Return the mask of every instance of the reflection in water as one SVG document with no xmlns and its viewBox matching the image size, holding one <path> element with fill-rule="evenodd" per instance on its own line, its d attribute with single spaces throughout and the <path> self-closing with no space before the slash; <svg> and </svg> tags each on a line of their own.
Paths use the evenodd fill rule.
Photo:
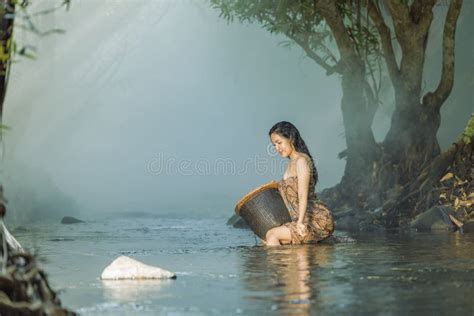
<svg viewBox="0 0 474 316">
<path fill-rule="evenodd" d="M 240 313 L 252 315 L 474 315 L 474 234 L 445 233 L 432 234 L 403 231 L 352 235 L 357 243 L 339 243 L 332 245 L 311 245 L 271 248 L 249 246 L 255 241 L 248 231 L 231 229 L 222 224 L 222 220 L 147 219 L 119 220 L 102 223 L 94 223 L 73 227 L 49 224 L 41 229 L 16 236 L 22 245 L 30 249 L 36 244 L 41 245 L 40 254 L 48 260 L 44 265 L 51 277 L 52 286 L 65 290 L 60 296 L 65 305 L 86 315 L 158 315 L 163 314 L 186 315 L 224 315 Z M 102 282 L 96 278 L 111 259 L 128 252 L 133 252 L 181 272 L 177 280 L 165 281 L 120 281 Z M 58 238 L 71 238 L 75 241 L 50 241 Z M 149 232 L 144 232 L 140 227 L 150 227 Z"/>
<path fill-rule="evenodd" d="M 264 311 L 277 311 L 282 314 L 298 315 L 359 313 L 378 314 L 449 314 L 454 311 L 470 315 L 474 314 L 474 236 L 455 234 L 423 234 L 398 232 L 394 233 L 361 235 L 356 236 L 357 243 L 353 244 L 291 246 L 274 248 L 252 247 L 241 251 L 242 282 L 247 291 L 245 299 Z"/>
<path fill-rule="evenodd" d="M 249 299 L 266 301 L 271 303 L 270 309 L 278 311 L 285 314 L 290 313 L 293 315 L 309 315 L 314 301 L 317 294 L 317 286 L 312 278 L 312 273 L 317 273 L 317 268 L 324 266 L 328 263 L 332 250 L 332 246 L 322 245 L 301 245 L 303 246 L 271 247 L 255 247 L 247 250 L 243 257 L 245 261 L 243 265 L 244 271 L 244 276 L 243 280 L 246 286 L 254 295 L 250 296 Z M 267 293 L 272 292 L 270 296 L 261 293 Z M 266 287 L 266 291 L 262 291 L 262 287 Z"/>
<path fill-rule="evenodd" d="M 104 291 L 104 297 L 108 300 L 116 302 L 132 302 L 143 301 L 147 299 L 156 298 L 157 294 L 172 283 L 174 280 L 103 280 L 101 281 Z"/>
</svg>

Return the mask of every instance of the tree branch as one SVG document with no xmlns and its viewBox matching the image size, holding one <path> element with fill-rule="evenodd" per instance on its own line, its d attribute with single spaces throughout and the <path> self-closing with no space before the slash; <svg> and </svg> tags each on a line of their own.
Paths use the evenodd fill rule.
<svg viewBox="0 0 474 316">
<path fill-rule="evenodd" d="M 373 0 L 369 0 L 367 4 L 368 6 L 368 12 L 380 35 L 383 53 L 384 53 L 385 59 L 390 77 L 393 84 L 397 84 L 399 77 L 399 68 L 396 60 L 395 55 L 393 48 L 391 34 L 390 30 L 384 21 L 382 14 L 374 3 Z"/>
<path fill-rule="evenodd" d="M 419 21 L 421 17 L 423 9 L 423 6 L 426 1 L 427 0 L 414 0 L 410 7 L 410 16 L 411 16 L 414 23 L 419 23 Z"/>
<path fill-rule="evenodd" d="M 337 7 L 335 2 L 331 0 L 325 0 L 321 1 L 315 0 L 314 4 L 320 11 L 326 22 L 329 26 L 335 39 L 340 52 L 341 59 L 340 62 L 344 62 L 343 67 L 351 69 L 353 64 L 353 63 L 358 61 L 357 54 L 354 47 L 343 21 L 343 18 Z"/>
<path fill-rule="evenodd" d="M 387 0 L 387 4 L 393 21 L 395 32 L 400 43 L 404 41 L 399 40 L 402 39 L 407 25 L 411 22 L 408 6 L 404 4 L 399 0 Z"/>
<path fill-rule="evenodd" d="M 436 2 L 436 0 L 424 0 L 422 5 L 421 6 L 421 12 L 419 12 L 419 27 L 418 34 L 419 38 L 424 38 L 427 34 L 429 30 L 431 23 L 433 19 L 433 14 L 432 9 Z"/>
<path fill-rule="evenodd" d="M 379 103 L 378 102 L 378 98 L 374 92 L 375 88 L 373 90 L 368 81 L 366 79 L 364 82 L 364 89 L 367 99 L 367 118 L 370 123 L 370 125 L 372 125 L 375 114 L 378 108 Z"/>
<path fill-rule="evenodd" d="M 0 62 L 0 123 L 2 122 L 5 98 L 8 85 L 10 68 L 11 66 L 11 50 L 8 46 L 7 42 L 11 39 L 13 32 L 14 21 L 15 7 L 15 3 L 11 0 L 6 0 L 2 1 L 3 8 L 1 17 L 0 15 L 0 44 L 2 48 L 3 53 L 7 55 L 7 59 Z M 12 18 L 7 18 L 7 15 L 12 15 Z"/>
<path fill-rule="evenodd" d="M 331 75 L 335 72 L 339 72 L 337 68 L 337 61 L 331 53 L 330 56 L 336 63 L 336 66 L 329 65 L 326 61 L 310 48 L 308 41 L 308 36 L 303 40 L 299 38 L 290 32 L 284 32 L 285 35 L 292 40 L 302 48 L 305 52 L 308 57 L 312 59 L 325 70 L 327 75 Z M 278 25 L 277 24 L 276 18 L 273 18 L 270 16 L 265 17 L 261 16 L 260 19 L 267 22 L 274 26 Z M 291 22 L 291 18 L 286 14 L 284 16 L 288 22 Z M 328 51 L 330 50 L 326 48 Z"/>
<path fill-rule="evenodd" d="M 330 75 L 336 72 L 340 73 L 340 72 L 337 68 L 337 66 L 332 66 L 325 62 L 323 58 L 321 57 L 310 48 L 308 43 L 300 39 L 295 36 L 288 33 L 288 34 L 285 35 L 292 40 L 300 46 L 305 52 L 307 56 L 313 60 L 324 69 L 326 70 L 326 75 Z"/>
<path fill-rule="evenodd" d="M 423 97 L 423 105 L 434 106 L 439 109 L 450 94 L 452 90 L 454 83 L 455 53 L 455 37 L 456 25 L 460 12 L 462 6 L 463 0 L 452 0 L 447 13 L 444 27 L 443 38 L 443 62 L 441 78 L 437 89 L 433 92 L 428 93 Z"/>
</svg>

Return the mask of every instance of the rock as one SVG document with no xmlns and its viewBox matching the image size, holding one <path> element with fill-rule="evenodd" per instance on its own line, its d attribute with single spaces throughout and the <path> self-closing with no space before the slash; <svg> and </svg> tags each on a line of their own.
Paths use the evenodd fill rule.
<svg viewBox="0 0 474 316">
<path fill-rule="evenodd" d="M 227 225 L 230 225 L 234 227 L 235 228 L 249 228 L 249 227 L 243 218 L 236 214 L 232 215 L 227 222 Z"/>
<path fill-rule="evenodd" d="M 65 216 L 67 217 L 63 217 L 61 221 L 61 224 L 68 224 L 83 223 L 84 221 L 78 219 L 73 217 Z"/>
<path fill-rule="evenodd" d="M 335 226 L 336 230 L 345 231 L 359 231 L 359 221 L 353 216 L 346 216 L 335 220 Z"/>
<path fill-rule="evenodd" d="M 415 229 L 421 231 L 453 231 L 455 227 L 451 221 L 449 215 L 454 213 L 454 210 L 448 207 L 440 206 L 435 206 L 414 218 L 411 223 L 410 226 Z"/>
<path fill-rule="evenodd" d="M 460 229 L 461 232 L 464 233 L 473 233 L 474 231 L 474 221 L 468 221 L 470 222 L 466 222 Z"/>
<path fill-rule="evenodd" d="M 340 218 L 349 216 L 354 215 L 354 211 L 351 209 L 346 209 L 344 210 L 340 210 L 332 212 L 333 217 L 334 219 L 338 219 Z"/>
<path fill-rule="evenodd" d="M 356 243 L 356 240 L 351 237 L 347 236 L 342 236 L 332 235 L 327 238 L 319 242 L 322 244 L 327 244 L 331 245 L 343 243 Z"/>
<path fill-rule="evenodd" d="M 25 233 L 29 232 L 29 230 L 23 226 L 18 226 L 11 231 L 16 234 L 19 233 Z"/>
<path fill-rule="evenodd" d="M 367 221 L 363 221 L 359 223 L 359 231 L 364 232 L 381 232 L 385 231 L 385 228 L 382 226 L 378 224 L 374 224 L 373 222 Z"/>
<path fill-rule="evenodd" d="M 160 268 L 147 265 L 131 258 L 126 256 L 121 256 L 116 259 L 108 266 L 104 270 L 101 275 L 101 280 L 114 280 L 137 279 L 175 279 L 176 275 L 170 271 L 164 270 Z"/>
</svg>

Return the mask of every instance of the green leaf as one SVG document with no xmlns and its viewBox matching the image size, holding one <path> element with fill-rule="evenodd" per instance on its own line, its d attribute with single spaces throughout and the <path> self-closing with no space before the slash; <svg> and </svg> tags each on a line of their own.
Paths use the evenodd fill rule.
<svg viewBox="0 0 474 316">
<path fill-rule="evenodd" d="M 0 129 L 3 130 L 11 130 L 11 127 L 7 125 L 3 124 L 0 124 Z"/>
<path fill-rule="evenodd" d="M 463 140 L 465 144 L 469 144 L 472 140 L 474 137 L 474 113 L 472 113 L 469 121 L 468 122 L 466 127 L 463 132 Z"/>
</svg>

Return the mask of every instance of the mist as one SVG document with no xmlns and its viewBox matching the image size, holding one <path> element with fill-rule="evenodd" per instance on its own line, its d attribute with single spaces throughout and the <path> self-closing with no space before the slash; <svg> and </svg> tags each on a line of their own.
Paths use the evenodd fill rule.
<svg viewBox="0 0 474 316">
<path fill-rule="evenodd" d="M 339 77 L 329 77 L 296 46 L 286 47 L 280 44 L 287 38 L 270 34 L 257 25 L 229 24 L 205 1 L 74 1 L 68 12 L 59 11 L 51 15 L 39 17 L 37 22 L 40 29 L 63 28 L 66 34 L 38 38 L 25 32 L 16 31 L 17 40 L 34 44 L 37 48 L 37 60 L 22 60 L 13 66 L 6 101 L 4 122 L 12 128 L 5 136 L 3 177 L 9 204 L 8 219 L 27 220 L 76 214 L 90 219 L 102 215 L 145 212 L 157 215 L 230 216 L 237 200 L 251 189 L 270 180 L 281 178 L 286 163 L 271 150 L 268 131 L 274 123 L 283 120 L 291 121 L 299 130 L 316 162 L 320 180 L 317 191 L 337 184 L 343 175 L 345 161 L 336 157 L 345 147 L 340 103 L 341 95 Z M 439 138 L 443 147 L 449 146 L 465 125 L 454 126 L 449 123 L 473 111 L 472 93 L 466 93 L 467 98 L 456 102 L 461 108 L 445 107 L 449 120 L 443 121 Z M 373 128 L 378 141 L 382 139 L 389 127 L 391 109 L 389 101 L 377 114 Z M 472 53 L 472 43 L 467 28 L 459 26 L 458 36 L 464 37 Z M 456 81 L 453 95 L 469 90 Z M 439 69 L 437 55 L 426 61 Z M 35 6 L 46 7 L 55 1 L 47 1 Z"/>
</svg>

